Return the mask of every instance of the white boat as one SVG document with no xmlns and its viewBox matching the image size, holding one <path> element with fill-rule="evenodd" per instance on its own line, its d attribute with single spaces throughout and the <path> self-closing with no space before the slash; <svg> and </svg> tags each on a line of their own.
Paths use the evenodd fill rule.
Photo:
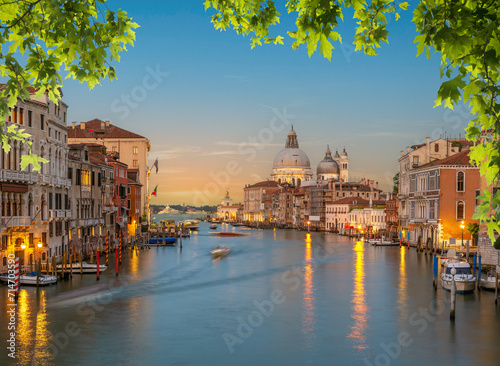
<svg viewBox="0 0 500 366">
<path fill-rule="evenodd" d="M 20 284 L 23 285 L 32 285 L 36 286 L 37 284 L 37 279 L 36 272 L 31 272 L 21 275 L 20 276 Z M 45 276 L 41 274 L 38 274 L 39 279 L 38 281 L 39 286 L 43 286 L 47 285 L 54 284 L 57 282 L 57 278 L 53 276 Z M 7 283 L 9 281 L 9 277 L 6 275 L 2 275 L 1 277 L 0 275 L 0 280 Z M 13 279 L 11 276 L 10 280 L 12 281 Z"/>
<path fill-rule="evenodd" d="M 443 271 L 441 275 L 441 283 L 442 287 L 446 290 L 451 290 L 451 283 L 454 276 L 456 287 L 456 293 L 462 293 L 474 291 L 476 282 L 476 278 L 471 272 L 470 264 L 466 262 L 456 261 L 450 261 L 452 260 L 446 262 Z M 450 271 L 454 268 L 456 270 L 456 274 L 453 276 Z"/>
<path fill-rule="evenodd" d="M 440 261 L 441 265 L 443 266 L 448 262 L 450 261 L 455 262 L 465 262 L 465 259 L 461 257 L 457 256 L 456 250 L 454 249 L 449 249 L 446 254 L 446 256 L 441 256 Z"/>
<path fill-rule="evenodd" d="M 82 273 L 88 274 L 91 273 L 96 273 L 97 271 L 97 265 L 95 264 L 91 264 L 84 262 L 82 264 Z M 72 272 L 76 273 L 80 273 L 80 263 L 78 262 L 72 264 L 72 269 L 71 267 Z M 99 271 L 101 272 L 106 271 L 108 267 L 106 265 L 100 264 L 99 267 Z M 56 268 L 57 272 L 61 272 L 63 267 L 62 264 L 60 264 L 56 266 Z M 70 271 L 70 265 L 66 263 L 65 271 L 68 272 Z"/>
<path fill-rule="evenodd" d="M 491 290 L 495 290 L 496 286 L 495 285 L 496 277 L 494 273 L 488 273 L 485 277 L 481 277 L 480 282 L 481 288 L 483 288 Z M 500 287 L 500 278 L 499 280 L 499 289 Z"/>
<path fill-rule="evenodd" d="M 211 251 L 213 258 L 218 258 L 227 256 L 229 254 L 230 250 L 228 247 L 220 247 L 222 248 L 217 247 L 217 248 Z"/>
</svg>

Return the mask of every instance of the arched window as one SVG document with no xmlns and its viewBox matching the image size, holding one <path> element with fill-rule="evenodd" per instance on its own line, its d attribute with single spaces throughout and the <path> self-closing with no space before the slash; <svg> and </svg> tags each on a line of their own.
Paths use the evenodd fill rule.
<svg viewBox="0 0 500 366">
<path fill-rule="evenodd" d="M 464 192 L 464 172 L 461 171 L 457 173 L 457 191 L 460 192 Z"/>
<path fill-rule="evenodd" d="M 436 153 L 439 152 L 439 144 L 436 143 L 434 146 L 434 149 Z"/>
<path fill-rule="evenodd" d="M 456 214 L 457 220 L 464 220 L 465 218 L 465 206 L 463 201 L 458 201 L 457 204 Z"/>
</svg>

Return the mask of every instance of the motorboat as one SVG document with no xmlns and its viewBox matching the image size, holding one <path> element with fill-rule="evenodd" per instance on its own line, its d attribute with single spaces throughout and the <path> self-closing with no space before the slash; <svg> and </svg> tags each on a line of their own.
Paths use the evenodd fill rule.
<svg viewBox="0 0 500 366">
<path fill-rule="evenodd" d="M 177 238 L 163 238 L 163 240 L 160 236 L 160 238 L 151 238 L 148 240 L 148 244 L 151 245 L 160 246 L 165 245 L 170 246 L 174 246 L 177 240 Z"/>
<path fill-rule="evenodd" d="M 400 246 L 400 243 L 395 241 L 385 240 L 379 240 L 372 243 L 373 246 Z"/>
<path fill-rule="evenodd" d="M 217 225 L 213 224 L 211 224 L 210 229 L 217 229 Z"/>
<path fill-rule="evenodd" d="M 449 249 L 446 254 L 446 256 L 441 256 L 440 262 L 443 267 L 448 261 L 457 262 L 465 261 L 466 260 L 461 257 L 457 256 L 456 250 L 454 249 Z"/>
<path fill-rule="evenodd" d="M 481 289 L 482 288 L 491 290 L 495 290 L 496 286 L 495 281 L 496 283 L 496 276 L 494 272 L 489 272 L 485 277 L 481 277 L 480 282 Z M 499 284 L 499 289 L 500 287 L 500 279 L 498 280 Z"/>
<path fill-rule="evenodd" d="M 248 234 L 241 233 L 230 231 L 220 231 L 212 234 L 222 236 L 245 236 Z"/>
<path fill-rule="evenodd" d="M 230 252 L 230 249 L 227 247 L 216 247 L 215 249 L 211 251 L 211 254 L 213 258 L 219 258 L 227 256 Z"/>
<path fill-rule="evenodd" d="M 187 221 L 183 221 L 179 222 L 179 226 L 183 226 L 185 229 L 194 230 L 198 230 L 199 228 L 199 224 L 197 220 L 189 220 Z"/>
<path fill-rule="evenodd" d="M 71 271 L 76 273 L 80 273 L 90 274 L 97 273 L 97 264 L 90 264 L 86 262 L 82 262 L 82 271 L 80 271 L 80 262 L 76 262 L 71 264 Z M 103 272 L 103 271 L 107 270 L 107 266 L 103 264 L 99 264 L 99 272 Z M 62 268 L 63 266 L 64 265 L 60 264 L 56 266 L 56 271 L 58 272 L 62 272 Z M 66 263 L 65 270 L 66 271 L 70 271 L 70 265 Z"/>
<path fill-rule="evenodd" d="M 445 264 L 443 271 L 441 275 L 441 283 L 442 287 L 446 290 L 451 290 L 452 279 L 454 278 L 456 286 L 456 293 L 464 293 L 474 291 L 476 282 L 476 278 L 471 272 L 470 264 L 466 262 L 449 260 Z M 456 271 L 455 275 L 452 275 L 452 269 L 455 269 Z"/>
<path fill-rule="evenodd" d="M 37 286 L 37 272 L 31 272 L 20 275 L 20 285 L 32 285 Z M 57 283 L 57 278 L 54 276 L 46 276 L 38 273 L 38 285 L 43 286 Z M 8 283 L 9 279 L 13 280 L 12 276 L 9 278 L 9 276 L 4 274 L 0 276 L 0 281 Z"/>
</svg>

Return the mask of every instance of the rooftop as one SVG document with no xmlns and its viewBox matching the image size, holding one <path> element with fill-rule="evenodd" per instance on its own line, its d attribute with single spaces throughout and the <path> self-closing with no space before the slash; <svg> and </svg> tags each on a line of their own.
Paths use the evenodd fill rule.
<svg viewBox="0 0 500 366">
<path fill-rule="evenodd" d="M 145 137 L 126 130 L 112 124 L 107 121 L 103 121 L 99 119 L 94 119 L 89 121 L 80 123 L 80 124 L 74 126 L 68 126 L 68 138 L 122 138 L 145 139 Z"/>
</svg>

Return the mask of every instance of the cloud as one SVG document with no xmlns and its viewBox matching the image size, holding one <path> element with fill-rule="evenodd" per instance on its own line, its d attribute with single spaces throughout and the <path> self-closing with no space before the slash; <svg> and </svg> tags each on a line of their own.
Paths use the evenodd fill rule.
<svg viewBox="0 0 500 366">
<path fill-rule="evenodd" d="M 202 149 L 198 146 L 183 145 L 185 146 L 179 146 L 167 149 L 159 150 L 155 150 L 151 151 L 150 156 L 152 157 L 156 157 L 160 160 L 168 160 L 175 159 L 184 155 L 194 153 L 199 153 Z"/>
<path fill-rule="evenodd" d="M 225 150 L 221 151 L 217 151 L 205 152 L 200 155 L 208 156 L 227 155 L 240 155 L 240 153 L 238 151 L 234 150 Z"/>
<path fill-rule="evenodd" d="M 285 144 L 281 143 L 263 143 L 259 142 L 251 143 L 247 141 L 234 142 L 228 141 L 216 141 L 215 143 L 216 145 L 225 146 L 253 146 L 254 144 L 260 146 L 267 146 L 271 147 L 276 146 L 282 146 Z"/>
</svg>

